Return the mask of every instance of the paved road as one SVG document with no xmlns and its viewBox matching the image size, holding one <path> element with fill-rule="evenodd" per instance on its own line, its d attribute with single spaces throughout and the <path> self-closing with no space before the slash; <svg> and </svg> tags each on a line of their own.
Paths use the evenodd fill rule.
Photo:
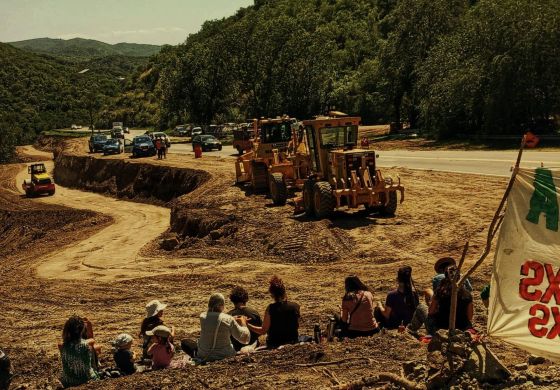
<svg viewBox="0 0 560 390">
<path fill-rule="evenodd" d="M 456 151 L 444 150 L 422 151 L 394 150 L 390 151 L 379 151 L 378 165 L 382 167 L 402 167 L 412 169 L 443 171 L 496 176 L 510 176 L 510 169 L 514 164 L 517 157 L 517 151 Z M 542 162 L 545 167 L 560 167 L 560 151 L 551 151 L 525 150 L 522 161 L 522 167 L 531 168 L 540 166 Z M 173 144 L 168 152 L 174 154 L 192 154 L 192 144 Z M 238 155 L 232 146 L 224 146 L 222 151 L 207 152 L 208 155 L 213 155 L 225 158 L 234 158 Z M 132 130 L 130 136 L 137 135 Z"/>
<path fill-rule="evenodd" d="M 379 165 L 385 167 L 404 167 L 414 169 L 431 170 L 478 174 L 497 176 L 510 176 L 510 169 L 515 163 L 518 151 L 396 151 L 380 151 Z M 560 167 L 560 152 L 540 152 L 536 150 L 526 150 L 523 155 L 521 167 L 529 168 L 540 167 L 542 162 L 545 167 Z"/>
</svg>

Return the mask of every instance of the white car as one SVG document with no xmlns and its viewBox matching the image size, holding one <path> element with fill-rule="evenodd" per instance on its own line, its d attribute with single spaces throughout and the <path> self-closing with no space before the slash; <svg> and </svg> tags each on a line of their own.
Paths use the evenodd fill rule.
<svg viewBox="0 0 560 390">
<path fill-rule="evenodd" d="M 192 133 L 191 136 L 194 137 L 198 135 L 202 135 L 203 131 L 201 127 L 195 127 L 192 129 Z"/>
</svg>

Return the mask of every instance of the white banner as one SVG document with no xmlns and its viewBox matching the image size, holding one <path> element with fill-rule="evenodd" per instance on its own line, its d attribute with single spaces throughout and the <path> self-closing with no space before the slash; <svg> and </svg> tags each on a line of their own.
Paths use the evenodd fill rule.
<svg viewBox="0 0 560 390">
<path fill-rule="evenodd" d="M 488 322 L 488 334 L 502 339 L 527 351 L 560 362 L 560 230 L 559 226 L 560 212 L 560 169 L 537 168 L 532 170 L 520 169 L 507 203 L 507 208 L 498 241 L 492 276 Z"/>
</svg>

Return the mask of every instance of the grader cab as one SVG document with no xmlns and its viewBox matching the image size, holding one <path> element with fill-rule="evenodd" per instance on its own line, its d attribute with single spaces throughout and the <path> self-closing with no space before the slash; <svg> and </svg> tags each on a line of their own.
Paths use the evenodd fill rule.
<svg viewBox="0 0 560 390">
<path fill-rule="evenodd" d="M 297 128 L 295 128 L 293 119 L 286 117 L 271 119 L 264 119 L 254 122 L 256 136 L 253 145 L 253 150 L 239 157 L 236 162 L 236 180 L 237 184 L 250 183 L 253 191 L 260 192 L 268 190 L 275 205 L 285 205 L 289 189 L 301 184 L 309 172 L 305 157 L 307 153 Z"/>
<path fill-rule="evenodd" d="M 354 209 L 362 205 L 368 210 L 380 212 L 385 215 L 394 215 L 397 208 L 397 190 L 401 193 L 400 202 L 404 201 L 404 188 L 400 183 L 400 178 L 396 184 L 390 177 L 385 178 L 376 165 L 376 153 L 371 150 L 356 149 L 358 137 L 358 127 L 362 118 L 345 116 L 341 113 L 333 113 L 326 117 L 321 117 L 303 122 L 305 130 L 306 143 L 309 150 L 309 156 L 312 174 L 303 183 L 303 197 L 296 204 L 296 212 L 304 210 L 307 215 L 323 218 L 328 216 L 336 209 L 343 207 Z"/>
</svg>

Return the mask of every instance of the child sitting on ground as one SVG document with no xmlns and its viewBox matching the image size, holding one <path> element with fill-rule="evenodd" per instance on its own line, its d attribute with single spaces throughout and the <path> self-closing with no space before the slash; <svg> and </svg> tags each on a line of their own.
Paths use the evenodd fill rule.
<svg viewBox="0 0 560 390">
<path fill-rule="evenodd" d="M 134 373 L 138 370 L 134 362 L 135 356 L 131 349 L 133 342 L 133 337 L 128 334 L 121 334 L 114 340 L 113 345 L 115 348 L 114 359 L 117 367 L 122 375 L 129 375 Z"/>
<path fill-rule="evenodd" d="M 170 367 L 172 359 L 174 355 L 175 349 L 173 345 L 169 340 L 171 336 L 171 330 L 163 325 L 159 325 L 152 330 L 146 332 L 146 335 L 151 336 L 151 343 L 152 343 L 148 349 L 147 353 L 152 359 L 152 369 L 164 369 Z"/>
<path fill-rule="evenodd" d="M 143 354 L 142 359 L 149 359 L 147 352 L 148 348 L 150 344 L 151 337 L 147 335 L 147 331 L 151 331 L 158 326 L 165 324 L 162 319 L 164 311 L 164 309 L 168 306 L 164 304 L 157 300 L 154 300 L 149 302 L 146 306 L 146 310 L 147 314 L 141 325 L 141 328 L 139 334 L 139 338 L 143 338 Z M 171 327 L 171 342 L 173 341 L 174 333 L 174 327 Z"/>
</svg>

